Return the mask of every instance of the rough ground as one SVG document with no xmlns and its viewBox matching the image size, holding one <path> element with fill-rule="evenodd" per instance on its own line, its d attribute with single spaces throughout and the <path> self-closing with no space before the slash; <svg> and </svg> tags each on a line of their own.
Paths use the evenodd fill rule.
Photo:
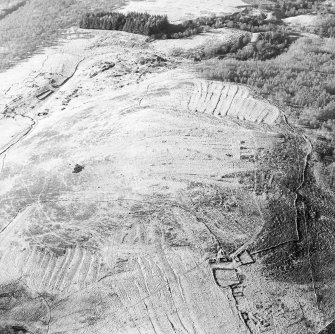
<svg viewBox="0 0 335 334">
<path fill-rule="evenodd" d="M 4 74 L 2 78 L 1 158 L 0 191 L 0 325 L 19 326 L 32 333 L 143 333 L 195 333 L 222 334 L 261 333 L 312 333 L 304 321 L 299 320 L 301 314 L 317 328 L 322 323 L 312 300 L 313 295 L 308 284 L 297 285 L 271 281 L 263 276 L 259 263 L 242 266 L 236 259 L 229 264 L 229 278 L 225 266 L 208 260 L 220 254 L 232 253 L 261 234 L 267 213 L 267 195 L 256 191 L 260 187 L 271 187 L 273 180 L 282 177 L 281 170 L 275 166 L 268 175 L 263 172 L 259 163 L 264 154 L 293 136 L 276 107 L 251 95 L 246 87 L 205 80 L 196 76 L 189 61 L 173 58 L 156 43 L 149 44 L 141 37 L 119 32 L 92 32 L 93 38 L 69 41 L 38 56 Z M 236 290 L 242 281 L 247 291 L 241 295 Z M 3 82 L 8 77 L 16 79 L 16 84 Z M 237 274 L 239 283 L 232 289 L 229 282 L 235 282 Z M 261 287 L 254 282 L 266 282 Z"/>
</svg>

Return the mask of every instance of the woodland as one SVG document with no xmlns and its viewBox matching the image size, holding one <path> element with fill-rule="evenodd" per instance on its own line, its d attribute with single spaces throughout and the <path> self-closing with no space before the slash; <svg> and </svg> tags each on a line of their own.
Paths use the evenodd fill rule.
<svg viewBox="0 0 335 334">
<path fill-rule="evenodd" d="M 290 108 L 301 125 L 314 129 L 320 129 L 334 141 L 335 124 L 335 38 L 318 39 L 305 37 L 297 40 L 289 47 L 288 51 L 273 59 L 261 61 L 255 59 L 244 61 L 232 58 L 223 60 L 215 59 L 208 60 L 198 65 L 198 69 L 207 78 L 215 79 L 247 85 L 251 87 L 260 95 L 280 105 Z"/>
</svg>

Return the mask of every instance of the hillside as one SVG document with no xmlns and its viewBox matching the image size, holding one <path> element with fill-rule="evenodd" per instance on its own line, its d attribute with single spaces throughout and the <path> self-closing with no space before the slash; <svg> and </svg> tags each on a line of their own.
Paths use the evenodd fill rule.
<svg viewBox="0 0 335 334">
<path fill-rule="evenodd" d="M 60 34 L 58 30 L 74 23 L 66 16 L 49 41 L 55 45 L 43 48 L 38 44 L 35 54 L 0 74 L 0 169 L 0 333 L 95 333 L 138 334 L 175 333 L 240 334 L 247 333 L 326 333 L 334 317 L 333 258 L 333 187 L 332 136 L 323 132 L 328 120 L 319 119 L 319 128 L 302 127 L 311 107 L 317 117 L 322 110 L 301 100 L 303 110 L 299 113 L 284 99 L 256 81 L 254 72 L 271 68 L 274 74 L 271 83 L 283 97 L 286 88 L 278 66 L 295 56 L 305 60 L 301 48 L 310 56 L 318 44 L 324 68 L 333 66 L 332 40 L 313 36 L 313 42 L 291 41 L 280 50 L 281 55 L 265 61 L 254 59 L 243 61 L 235 57 L 239 50 L 254 44 L 260 55 L 266 52 L 265 42 L 248 30 L 225 27 L 207 27 L 205 32 L 188 38 L 150 40 L 145 36 L 110 30 L 86 30 L 73 27 Z M 123 12 L 149 9 L 155 14 L 167 14 L 172 22 L 217 11 L 222 5 L 214 0 L 191 7 L 191 3 L 179 1 L 168 5 L 162 0 L 155 2 L 130 2 L 119 10 Z M 312 91 L 306 81 L 304 92 L 317 95 L 329 78 L 319 75 L 317 90 Z M 33 0 L 5 18 L 27 15 L 27 10 L 38 3 Z M 223 13 L 240 11 L 228 1 L 226 7 L 222 6 Z M 331 89 L 327 89 L 327 107 L 331 102 Z M 71 9 L 75 12 L 79 2 L 73 1 Z M 291 84 L 291 98 L 298 89 Z M 263 43 L 259 48 L 250 36 Z M 80 13 L 88 10 L 84 1 Z"/>
</svg>

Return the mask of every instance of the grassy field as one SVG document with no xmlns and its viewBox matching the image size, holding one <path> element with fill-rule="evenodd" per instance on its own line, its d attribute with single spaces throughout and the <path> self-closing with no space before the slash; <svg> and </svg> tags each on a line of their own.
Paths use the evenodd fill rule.
<svg viewBox="0 0 335 334">
<path fill-rule="evenodd" d="M 28 57 L 41 48 L 54 43 L 61 34 L 62 30 L 78 24 L 81 16 L 88 11 L 103 10 L 110 10 L 114 9 L 122 4 L 122 0 L 97 0 L 93 2 L 86 0 L 32 0 L 5 17 L 0 22 L 0 71 L 4 70 L 18 62 Z"/>
</svg>

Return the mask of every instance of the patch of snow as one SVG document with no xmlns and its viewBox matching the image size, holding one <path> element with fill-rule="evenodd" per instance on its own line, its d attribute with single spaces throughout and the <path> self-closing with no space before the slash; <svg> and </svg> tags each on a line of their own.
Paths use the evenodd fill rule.
<svg viewBox="0 0 335 334">
<path fill-rule="evenodd" d="M 202 16 L 221 15 L 238 11 L 240 6 L 245 6 L 246 4 L 241 0 L 204 0 L 200 1 L 186 0 L 175 0 L 172 6 L 170 1 L 166 0 L 159 0 L 155 1 L 145 0 L 143 1 L 130 1 L 125 7 L 120 10 L 120 12 L 126 13 L 134 11 L 141 12 L 146 12 L 150 14 L 154 14 L 167 15 L 171 23 L 172 22 L 178 22 Z"/>
</svg>

